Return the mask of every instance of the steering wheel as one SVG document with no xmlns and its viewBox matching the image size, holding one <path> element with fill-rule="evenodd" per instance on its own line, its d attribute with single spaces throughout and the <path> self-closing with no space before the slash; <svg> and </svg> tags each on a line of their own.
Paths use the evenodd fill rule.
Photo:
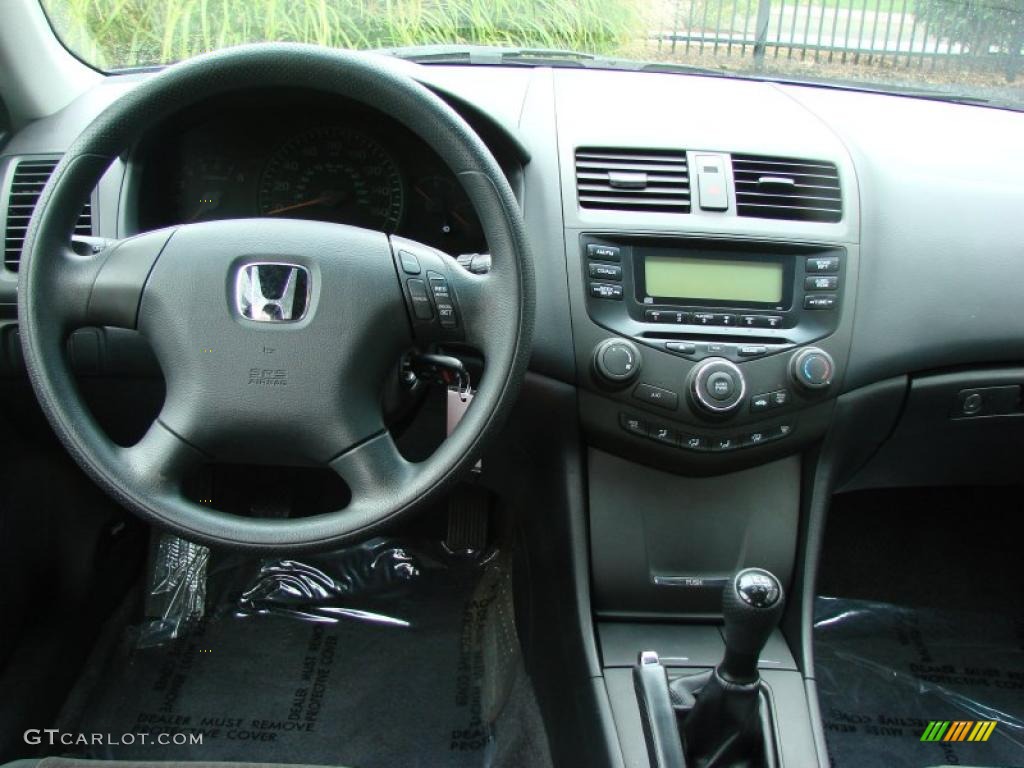
<svg viewBox="0 0 1024 768">
<path fill-rule="evenodd" d="M 20 334 L 31 383 L 54 430 L 77 462 L 118 502 L 148 520 L 189 539 L 212 545 L 281 551 L 332 547 L 363 536 L 436 496 L 474 462 L 511 407 L 528 364 L 534 305 L 532 261 L 519 209 L 507 181 L 489 150 L 461 117 L 426 87 L 367 56 L 305 45 L 275 44 L 234 48 L 169 67 L 114 102 L 81 135 L 63 157 L 41 195 L 25 241 L 19 287 Z M 492 257 L 491 271 L 473 275 L 448 256 L 421 244 L 357 227 L 301 220 L 237 219 L 176 226 L 117 241 L 97 254 L 82 257 L 71 248 L 70 236 L 81 206 L 112 161 L 152 127 L 184 108 L 240 89 L 303 86 L 365 104 L 387 114 L 420 136 L 458 177 L 479 216 Z M 156 420 L 136 445 L 122 448 L 111 441 L 93 419 L 74 384 L 66 350 L 70 333 L 83 325 L 134 328 L 151 344 L 166 380 L 166 399 Z M 384 423 L 381 395 L 403 352 L 453 340 L 479 350 L 487 365 L 470 408 L 452 434 L 427 460 L 414 464 L 402 457 Z M 200 465 L 212 461 L 331 467 L 348 485 L 352 497 L 344 509 L 298 519 L 254 519 L 232 515 L 188 500 L 182 482 Z"/>
</svg>

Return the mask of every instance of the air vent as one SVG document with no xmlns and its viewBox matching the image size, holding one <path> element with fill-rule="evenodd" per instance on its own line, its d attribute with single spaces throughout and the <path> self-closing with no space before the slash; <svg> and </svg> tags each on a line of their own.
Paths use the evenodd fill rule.
<svg viewBox="0 0 1024 768">
<path fill-rule="evenodd" d="M 819 222 L 838 222 L 842 216 L 842 203 L 837 169 L 834 164 L 820 161 L 745 155 L 732 155 L 732 164 L 736 193 L 737 212 L 739 216 Z"/>
<path fill-rule="evenodd" d="M 614 210 L 677 213 L 687 213 L 691 210 L 689 178 L 685 151 L 581 148 L 576 151 L 576 177 L 579 205 L 584 208 Z"/>
<path fill-rule="evenodd" d="M 59 157 L 44 159 L 23 159 L 18 161 L 15 167 L 9 192 L 4 243 L 4 265 L 13 272 L 18 270 L 22 249 L 31 217 L 42 190 L 59 161 Z M 74 234 L 83 235 L 92 235 L 91 203 L 87 201 L 74 229 Z"/>
</svg>

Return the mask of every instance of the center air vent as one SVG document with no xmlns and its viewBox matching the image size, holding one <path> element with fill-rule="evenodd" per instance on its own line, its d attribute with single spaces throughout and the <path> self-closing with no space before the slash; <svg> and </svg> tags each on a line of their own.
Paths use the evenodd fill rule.
<svg viewBox="0 0 1024 768">
<path fill-rule="evenodd" d="M 819 222 L 838 222 L 842 217 L 842 205 L 838 173 L 835 164 L 821 161 L 734 154 L 732 160 L 736 194 L 737 212 L 739 216 Z"/>
<path fill-rule="evenodd" d="M 16 162 L 8 197 L 8 202 L 4 242 L 4 264 L 9 270 L 18 271 L 22 249 L 31 217 L 42 190 L 59 161 L 59 157 L 44 159 L 23 159 Z M 91 203 L 87 201 L 74 229 L 74 234 L 83 235 L 92 235 Z"/>
<path fill-rule="evenodd" d="M 576 151 L 576 178 L 579 207 L 593 209 L 679 213 L 687 213 L 691 210 L 689 178 L 685 151 L 665 150 L 581 148 Z"/>
</svg>

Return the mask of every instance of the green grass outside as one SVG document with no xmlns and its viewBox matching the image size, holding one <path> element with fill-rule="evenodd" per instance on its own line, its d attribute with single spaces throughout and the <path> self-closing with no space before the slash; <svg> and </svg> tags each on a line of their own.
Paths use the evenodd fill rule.
<svg viewBox="0 0 1024 768">
<path fill-rule="evenodd" d="M 266 40 L 302 42 L 357 49 L 447 42 L 563 48 L 594 53 L 615 53 L 644 30 L 632 0 L 42 0 L 62 40 L 85 59 L 105 69 L 167 63 L 226 46 Z"/>
</svg>

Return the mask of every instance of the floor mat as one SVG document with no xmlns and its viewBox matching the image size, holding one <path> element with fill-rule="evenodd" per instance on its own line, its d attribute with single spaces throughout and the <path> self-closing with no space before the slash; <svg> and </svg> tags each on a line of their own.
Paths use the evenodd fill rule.
<svg viewBox="0 0 1024 768">
<path fill-rule="evenodd" d="M 113 734 L 115 743 L 87 746 L 82 756 L 108 759 L 245 760 L 370 768 L 388 765 L 473 767 L 489 765 L 494 748 L 493 715 L 512 682 L 508 669 L 518 658 L 511 621 L 511 590 L 505 569 L 494 561 L 487 565 L 465 562 L 441 553 L 426 554 L 379 540 L 332 558 L 267 561 L 253 565 L 210 566 L 207 612 L 178 637 L 154 646 L 152 632 L 132 632 L 109 659 L 79 721 L 77 732 Z M 153 744 L 161 734 L 187 743 Z M 145 734 L 147 743 L 135 736 L 129 744 L 120 735 Z"/>
<path fill-rule="evenodd" d="M 815 663 L 818 691 L 832 765 L 836 768 L 879 766 L 890 768 L 914 768 L 939 765 L 1024 766 L 1024 624 L 1008 616 L 906 608 L 884 603 L 821 597 L 815 603 Z M 969 740 L 975 726 L 953 726 L 964 721 L 996 721 L 986 741 Z M 921 740 L 928 730 L 940 737 L 935 741 Z M 930 727 L 932 720 L 951 725 Z M 964 741 L 954 740 L 958 733 L 964 734 Z"/>
</svg>

